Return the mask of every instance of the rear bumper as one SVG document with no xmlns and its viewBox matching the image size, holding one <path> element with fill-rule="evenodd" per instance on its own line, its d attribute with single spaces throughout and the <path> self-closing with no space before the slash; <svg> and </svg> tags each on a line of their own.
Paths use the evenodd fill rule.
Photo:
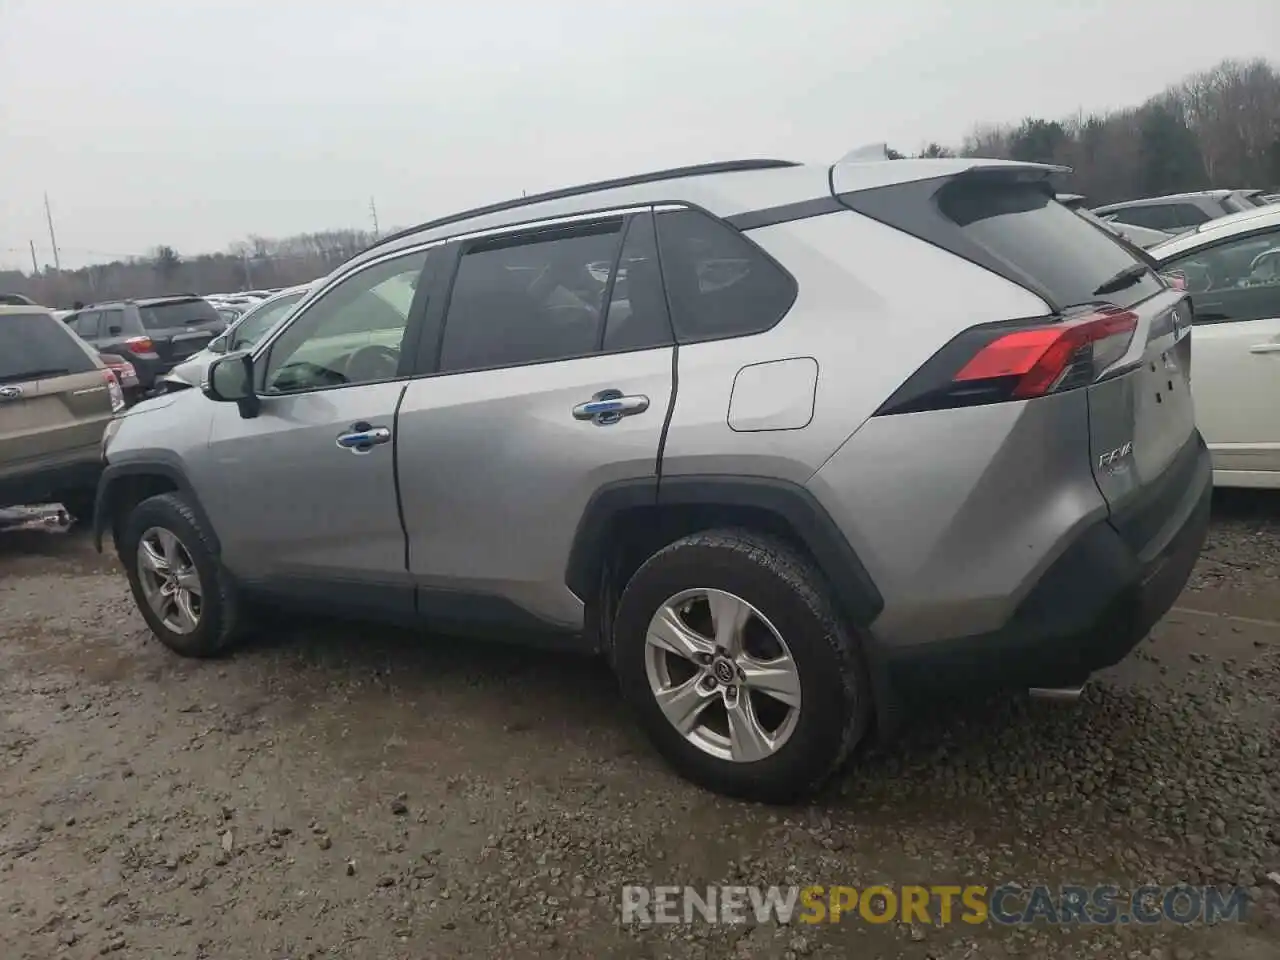
<svg viewBox="0 0 1280 960">
<path fill-rule="evenodd" d="M 1159 480 L 1135 504 L 1082 532 L 1046 571 L 1006 625 L 994 632 L 881 651 L 895 692 L 909 695 L 922 688 L 1025 687 L 1063 687 L 1081 684 L 1091 673 L 1120 662 L 1172 606 L 1186 584 L 1203 545 L 1209 524 L 1213 475 L 1208 451 L 1198 431 Z"/>
<path fill-rule="evenodd" d="M 90 491 L 95 489 L 103 468 L 98 449 L 94 447 L 91 452 L 58 462 L 43 464 L 33 468 L 0 477 L 0 507 L 51 502 L 57 502 L 60 496 L 72 491 Z"/>
</svg>

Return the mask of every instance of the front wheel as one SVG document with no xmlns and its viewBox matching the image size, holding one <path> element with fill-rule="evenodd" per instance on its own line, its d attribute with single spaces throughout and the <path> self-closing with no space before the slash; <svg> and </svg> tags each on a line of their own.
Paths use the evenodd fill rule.
<svg viewBox="0 0 1280 960">
<path fill-rule="evenodd" d="M 124 523 L 119 549 L 138 609 L 157 638 L 176 653 L 191 657 L 210 657 L 222 652 L 234 639 L 239 629 L 239 606 L 233 584 L 211 548 L 211 539 L 198 516 L 178 493 L 156 495 L 138 504 Z"/>
<path fill-rule="evenodd" d="M 785 803 L 815 791 L 841 764 L 868 727 L 870 695 L 858 641 L 835 610 L 823 578 L 811 562 L 784 541 L 747 531 L 725 530 L 694 534 L 667 546 L 642 565 L 625 588 L 614 625 L 614 662 L 623 688 L 658 751 L 685 777 L 716 792 L 746 799 Z"/>
</svg>

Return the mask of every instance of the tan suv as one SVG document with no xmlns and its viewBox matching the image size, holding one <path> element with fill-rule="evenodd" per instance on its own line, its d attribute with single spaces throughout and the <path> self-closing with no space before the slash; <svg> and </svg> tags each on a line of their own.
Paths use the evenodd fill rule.
<svg viewBox="0 0 1280 960">
<path fill-rule="evenodd" d="M 31 503 L 61 502 L 74 517 L 87 520 L 92 514 L 96 484 L 102 469 L 101 444 L 107 422 L 125 404 L 117 380 L 92 350 L 43 307 L 0 304 L 0 508 Z"/>
</svg>

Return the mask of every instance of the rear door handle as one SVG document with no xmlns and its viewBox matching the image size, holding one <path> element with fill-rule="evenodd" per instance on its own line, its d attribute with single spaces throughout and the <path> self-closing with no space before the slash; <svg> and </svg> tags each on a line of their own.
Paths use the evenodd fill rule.
<svg viewBox="0 0 1280 960">
<path fill-rule="evenodd" d="M 623 396 L 618 390 L 606 390 L 599 393 L 589 401 L 577 405 L 571 410 L 575 419 L 594 422 L 598 425 L 607 425 L 618 422 L 622 417 L 638 414 L 647 410 L 650 402 L 648 396 L 638 395 Z"/>
<path fill-rule="evenodd" d="M 1249 348 L 1249 352 L 1255 354 L 1259 354 L 1280 353 L 1280 342 L 1269 342 L 1254 345 Z"/>
<path fill-rule="evenodd" d="M 392 438 L 392 433 L 389 428 L 361 422 L 352 425 L 347 432 L 339 435 L 336 441 L 338 447 L 359 454 L 367 453 L 376 445 L 388 443 Z"/>
</svg>

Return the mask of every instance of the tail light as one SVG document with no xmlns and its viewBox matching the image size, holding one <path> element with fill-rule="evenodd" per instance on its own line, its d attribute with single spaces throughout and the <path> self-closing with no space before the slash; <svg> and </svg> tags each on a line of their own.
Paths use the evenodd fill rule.
<svg viewBox="0 0 1280 960">
<path fill-rule="evenodd" d="M 120 411 L 125 407 L 125 402 L 122 389 L 114 373 L 109 368 L 102 371 L 110 398 L 113 413 Z"/>
<path fill-rule="evenodd" d="M 1137 314 L 1108 306 L 1083 314 L 1025 325 L 1002 324 L 971 328 L 953 339 L 890 397 L 877 413 L 881 415 L 1030 399 L 1089 385 L 1127 351 L 1137 326 Z"/>
<path fill-rule="evenodd" d="M 151 338 L 144 336 L 129 337 L 125 342 L 126 348 L 133 354 L 138 355 L 153 354 L 155 351 L 155 345 Z"/>
</svg>

